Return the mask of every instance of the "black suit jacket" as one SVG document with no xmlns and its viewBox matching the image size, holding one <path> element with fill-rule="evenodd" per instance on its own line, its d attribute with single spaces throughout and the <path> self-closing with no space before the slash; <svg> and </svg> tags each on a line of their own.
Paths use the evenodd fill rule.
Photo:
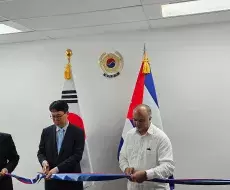
<svg viewBox="0 0 230 190">
<path fill-rule="evenodd" d="M 0 171 L 4 168 L 6 168 L 10 174 L 11 173 L 12 173 L 18 164 L 19 160 L 19 156 L 16 149 L 15 145 L 12 138 L 10 134 L 2 133 L 0 133 Z M 13 188 L 12 180 L 11 177 L 5 176 L 4 177 L 0 177 L 0 189 L 2 190 L 6 189 L 8 190 L 12 190 Z"/>
<path fill-rule="evenodd" d="M 41 136 L 38 153 L 37 154 L 38 159 L 41 165 L 45 159 L 49 164 L 51 170 L 55 167 L 58 167 L 59 173 L 81 173 L 80 161 L 81 161 L 84 149 L 85 142 L 83 130 L 71 124 L 69 124 L 65 133 L 65 134 L 59 155 L 58 155 L 56 139 L 56 126 L 52 125 L 44 129 L 43 130 Z M 53 180 L 45 180 L 45 190 L 61 190 L 65 189 L 72 190 L 79 190 L 83 189 L 83 182 L 60 181 L 51 179 Z"/>
</svg>

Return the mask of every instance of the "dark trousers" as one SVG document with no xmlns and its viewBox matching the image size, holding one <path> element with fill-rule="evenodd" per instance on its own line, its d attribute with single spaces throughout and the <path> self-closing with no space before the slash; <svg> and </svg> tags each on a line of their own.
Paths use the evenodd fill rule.
<svg viewBox="0 0 230 190">
<path fill-rule="evenodd" d="M 83 182 L 66 181 L 51 179 L 50 180 L 46 180 L 45 183 L 45 190 L 83 190 Z"/>
<path fill-rule="evenodd" d="M 8 177 L 0 177 L 0 190 L 13 190 L 13 187 L 12 178 L 7 176 Z"/>
</svg>

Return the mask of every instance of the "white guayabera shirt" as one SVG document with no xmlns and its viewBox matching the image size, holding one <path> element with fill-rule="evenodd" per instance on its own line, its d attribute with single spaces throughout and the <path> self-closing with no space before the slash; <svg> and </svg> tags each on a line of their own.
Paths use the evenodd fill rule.
<svg viewBox="0 0 230 190">
<path fill-rule="evenodd" d="M 173 174 L 174 170 L 174 166 L 172 146 L 170 140 L 166 134 L 161 130 L 152 124 L 151 124 L 146 134 L 144 135 L 140 135 L 136 128 L 131 129 L 127 134 L 124 140 L 124 143 L 120 152 L 119 162 L 121 170 L 124 172 L 127 167 L 132 167 L 136 170 L 146 170 L 148 180 L 155 178 L 168 178 Z M 165 183 L 146 182 L 139 183 L 128 181 L 127 186 L 128 190 L 166 190 L 170 189 L 169 184 Z"/>
</svg>

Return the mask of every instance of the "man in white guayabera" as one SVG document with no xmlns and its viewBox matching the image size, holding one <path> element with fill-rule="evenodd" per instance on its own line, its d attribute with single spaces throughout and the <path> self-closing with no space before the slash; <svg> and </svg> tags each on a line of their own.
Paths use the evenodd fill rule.
<svg viewBox="0 0 230 190">
<path fill-rule="evenodd" d="M 173 159 L 173 155 L 172 146 L 170 140 L 166 134 L 161 130 L 151 123 L 151 110 L 149 106 L 144 104 L 141 104 L 136 107 L 133 112 L 133 123 L 135 127 L 128 132 L 124 140 L 124 143 L 121 150 L 119 160 L 120 167 L 123 172 L 128 175 L 131 175 L 131 179 L 128 181 L 127 188 L 129 190 L 169 190 L 170 188 L 168 183 L 158 183 L 147 181 L 156 178 L 169 178 L 173 173 L 175 168 Z"/>
</svg>

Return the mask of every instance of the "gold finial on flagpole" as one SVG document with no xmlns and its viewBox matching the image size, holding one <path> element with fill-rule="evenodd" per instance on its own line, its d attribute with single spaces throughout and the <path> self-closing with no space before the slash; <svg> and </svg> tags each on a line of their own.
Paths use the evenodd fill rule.
<svg viewBox="0 0 230 190">
<path fill-rule="evenodd" d="M 72 76 L 70 75 L 72 74 L 71 71 L 71 63 L 70 62 L 72 54 L 73 54 L 71 49 L 67 49 L 66 51 L 66 55 L 68 60 L 68 64 L 67 62 L 64 73 L 65 80 L 66 79 L 68 80 L 71 79 Z"/>
<path fill-rule="evenodd" d="M 144 42 L 144 55 L 146 52 L 146 47 Z"/>
<path fill-rule="evenodd" d="M 146 47 L 144 43 L 144 49 L 143 62 L 142 60 L 143 64 L 143 73 L 146 74 L 150 73 L 150 68 L 149 61 L 146 51 Z"/>
<path fill-rule="evenodd" d="M 66 51 L 66 55 L 68 59 L 68 63 L 70 63 L 71 56 L 73 55 L 72 52 L 72 50 L 71 49 L 67 49 Z"/>
</svg>

